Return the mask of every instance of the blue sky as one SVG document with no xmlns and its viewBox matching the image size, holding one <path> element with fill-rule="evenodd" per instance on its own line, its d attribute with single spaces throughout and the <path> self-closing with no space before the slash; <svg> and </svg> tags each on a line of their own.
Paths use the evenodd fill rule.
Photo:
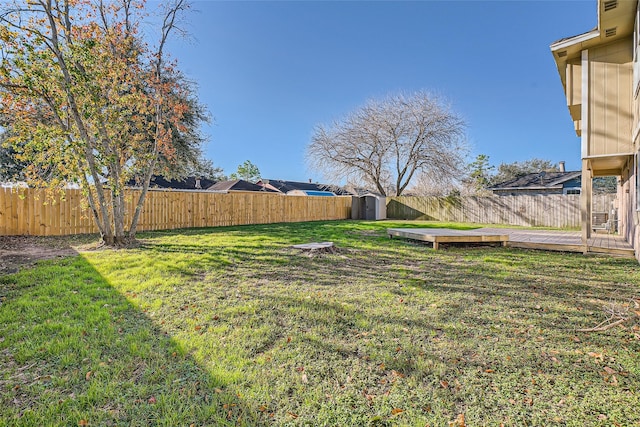
<svg viewBox="0 0 640 427">
<path fill-rule="evenodd" d="M 306 170 L 304 154 L 316 124 L 330 122 L 357 108 L 368 99 L 399 91 L 427 90 L 445 97 L 466 121 L 472 157 L 480 153 L 489 155 L 492 164 L 525 160 L 535 157 L 567 162 L 567 170 L 580 170 L 580 146 L 567 110 L 560 81 L 549 47 L 556 40 L 592 29 L 596 24 L 596 1 L 539 1 L 312 2 L 305 1 L 247 2 L 196 1 L 183 26 L 190 34 L 189 39 L 174 39 L 168 47 L 185 73 L 198 84 L 200 101 L 207 106 L 215 121 L 203 131 L 211 138 L 204 152 L 229 175 L 245 160 L 253 161 L 266 179 L 321 180 L 321 175 Z"/>
</svg>

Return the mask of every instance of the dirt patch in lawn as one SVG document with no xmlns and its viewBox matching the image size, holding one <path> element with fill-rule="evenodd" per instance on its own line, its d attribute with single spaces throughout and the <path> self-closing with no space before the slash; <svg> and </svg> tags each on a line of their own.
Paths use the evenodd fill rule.
<svg viewBox="0 0 640 427">
<path fill-rule="evenodd" d="M 82 244 L 83 242 L 68 238 L 48 238 L 28 236 L 0 236 L 0 274 L 11 274 L 17 272 L 22 268 L 41 260 L 46 260 L 72 256 L 77 254 L 77 248 L 76 244 Z"/>
</svg>

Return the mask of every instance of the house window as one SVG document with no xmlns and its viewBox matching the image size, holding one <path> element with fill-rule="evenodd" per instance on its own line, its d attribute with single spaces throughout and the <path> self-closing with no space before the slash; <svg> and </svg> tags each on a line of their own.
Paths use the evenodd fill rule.
<svg viewBox="0 0 640 427">
<path fill-rule="evenodd" d="M 580 195 L 581 193 L 581 189 L 579 188 L 565 188 L 562 192 L 566 195 Z"/>
</svg>

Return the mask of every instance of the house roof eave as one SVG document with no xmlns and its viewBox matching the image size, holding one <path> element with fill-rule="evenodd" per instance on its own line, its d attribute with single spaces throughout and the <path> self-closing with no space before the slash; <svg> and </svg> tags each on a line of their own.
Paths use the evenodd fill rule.
<svg viewBox="0 0 640 427">
<path fill-rule="evenodd" d="M 637 0 L 618 1 L 614 7 L 609 8 L 605 0 L 597 0 L 597 25 L 594 29 L 578 35 L 561 39 L 553 42 L 550 46 L 561 80 L 563 86 L 566 91 L 566 78 L 565 71 L 568 61 L 573 60 L 579 57 L 584 49 L 588 49 L 598 45 L 609 43 L 629 36 L 633 31 L 633 22 L 637 5 Z M 613 35 L 608 34 L 610 29 L 616 30 Z"/>
<path fill-rule="evenodd" d="M 570 48 L 578 45 L 584 43 L 588 42 L 593 39 L 599 38 L 600 34 L 600 30 L 597 27 L 593 29 L 584 33 L 569 37 L 558 40 L 552 43 L 550 47 L 553 52 L 564 49 Z"/>
<path fill-rule="evenodd" d="M 554 181 L 551 181 L 549 185 L 551 186 L 565 183 L 566 182 L 581 176 L 582 172 L 581 171 L 577 171 L 572 173 L 558 179 Z"/>
<path fill-rule="evenodd" d="M 595 39 L 598 43 L 600 39 L 600 31 L 598 27 L 588 32 L 556 41 L 550 47 L 563 88 L 566 90 L 566 69 L 568 61 L 574 59 L 581 54 L 582 50 L 590 46 Z M 564 53 L 560 56 L 562 51 Z"/>
<path fill-rule="evenodd" d="M 546 190 L 563 189 L 562 185 L 556 185 L 552 186 L 537 186 L 515 187 L 497 187 L 489 188 L 489 190 L 494 191 L 510 191 L 514 190 L 518 191 L 518 190 L 522 191 L 533 190 Z"/>
</svg>

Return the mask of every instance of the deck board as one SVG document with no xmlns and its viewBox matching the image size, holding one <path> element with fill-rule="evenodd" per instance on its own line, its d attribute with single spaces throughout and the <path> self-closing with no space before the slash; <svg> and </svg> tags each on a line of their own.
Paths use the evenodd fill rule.
<svg viewBox="0 0 640 427">
<path fill-rule="evenodd" d="M 509 234 L 510 239 L 507 246 L 514 247 L 560 251 L 609 254 L 612 255 L 634 258 L 635 254 L 633 247 L 621 236 L 612 234 L 598 233 L 593 233 L 585 246 L 582 241 L 580 231 L 567 231 L 545 230 L 489 228 L 483 228 L 479 230 L 493 231 L 500 230 Z"/>
<path fill-rule="evenodd" d="M 471 230 L 460 230 L 429 228 L 395 228 L 386 230 L 390 238 L 395 237 L 401 237 L 433 243 L 434 249 L 439 249 L 439 245 L 443 243 L 500 243 L 504 246 L 509 239 L 509 236 L 502 232 Z"/>
<path fill-rule="evenodd" d="M 633 248 L 622 236 L 602 233 L 593 233 L 585 246 L 581 239 L 581 233 L 577 231 L 567 231 L 497 228 L 489 227 L 471 230 L 459 230 L 428 228 L 396 228 L 387 230 L 389 237 L 401 237 L 433 243 L 434 249 L 438 249 L 440 243 L 464 243 L 501 242 L 505 246 L 522 248 L 572 252 L 606 254 L 631 258 L 635 258 L 635 253 Z"/>
</svg>

